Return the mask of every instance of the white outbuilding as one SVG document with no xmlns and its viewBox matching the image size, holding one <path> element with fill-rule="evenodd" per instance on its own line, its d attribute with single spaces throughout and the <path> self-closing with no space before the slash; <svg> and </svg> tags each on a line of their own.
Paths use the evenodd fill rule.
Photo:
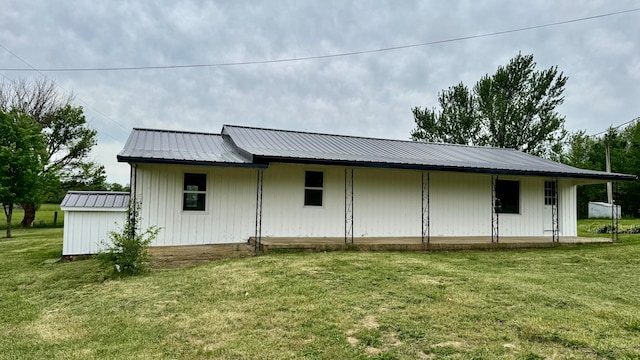
<svg viewBox="0 0 640 360">
<path fill-rule="evenodd" d="M 69 191 L 61 203 L 61 210 L 65 212 L 65 219 L 63 241 L 63 256 L 72 256 L 94 254 L 101 250 L 101 243 L 109 239 L 108 235 L 110 231 L 119 231 L 125 223 L 130 196 L 128 192 L 90 191 Z"/>
<path fill-rule="evenodd" d="M 611 219 L 613 214 L 619 219 L 621 216 L 621 209 L 620 205 L 616 205 L 616 208 L 614 209 L 612 204 L 604 202 L 588 202 L 588 218 L 606 218 Z"/>
</svg>

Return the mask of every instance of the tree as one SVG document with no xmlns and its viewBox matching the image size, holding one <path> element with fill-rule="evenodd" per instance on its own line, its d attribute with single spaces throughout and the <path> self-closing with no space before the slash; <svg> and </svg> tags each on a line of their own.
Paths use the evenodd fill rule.
<svg viewBox="0 0 640 360">
<path fill-rule="evenodd" d="M 40 197 L 43 186 L 43 178 L 37 175 L 42 173 L 47 159 L 47 153 L 45 149 L 45 138 L 40 132 L 40 128 L 26 115 L 16 110 L 8 112 L 0 110 L 0 195 L 7 222 L 6 237 L 11 237 L 11 224 L 14 205 L 19 203 L 34 202 Z"/>
<path fill-rule="evenodd" d="M 567 133 L 564 127 L 564 118 L 557 113 L 556 107 L 563 103 L 564 99 L 562 95 L 567 78 L 554 67 L 536 72 L 533 56 L 518 54 L 505 66 L 499 66 L 495 74 L 482 76 L 470 92 L 463 82 L 439 93 L 438 100 L 441 110 L 416 107 L 412 109 L 416 128 L 410 133 L 414 140 L 509 148 L 515 149 L 536 155 L 556 159 L 560 156 Z"/>
<path fill-rule="evenodd" d="M 422 110 L 417 107 L 412 109 L 416 123 L 418 126 L 412 133 L 413 139 L 434 142 L 441 142 L 459 144 L 468 144 L 473 145 L 478 144 L 479 140 L 476 136 L 481 130 L 481 125 L 478 119 L 476 99 L 464 84 L 461 83 L 439 93 L 439 102 L 442 108 L 441 112 L 437 113 L 435 109 L 426 109 Z"/>
<path fill-rule="evenodd" d="M 67 192 L 71 190 L 84 191 L 90 191 L 111 190 L 111 185 L 106 182 L 106 174 L 104 166 L 93 162 L 84 162 L 78 164 L 72 168 L 67 169 L 61 172 L 57 182 L 53 183 L 49 188 L 45 197 L 47 201 L 58 203 L 61 202 Z"/>
<path fill-rule="evenodd" d="M 633 123 L 623 130 L 609 129 L 606 134 L 600 137 L 587 136 L 584 132 L 575 133 L 570 137 L 566 153 L 562 157 L 562 162 L 576 167 L 602 171 L 606 170 L 605 149 L 608 145 L 610 152 L 612 172 L 633 174 L 640 176 L 640 123 Z M 623 214 L 636 217 L 640 216 L 640 181 L 625 181 L 614 184 L 614 198 L 617 204 L 621 206 Z M 578 218 L 587 218 L 588 201 L 607 201 L 606 188 L 603 184 L 580 185 L 577 192 L 578 212 Z"/>
<path fill-rule="evenodd" d="M 5 82 L 0 85 L 0 110 L 14 109 L 29 116 L 40 128 L 41 133 L 45 136 L 47 153 L 46 164 L 42 172 L 38 176 L 48 179 L 48 184 L 56 184 L 66 173 L 73 172 L 75 168 L 84 164 L 91 149 L 96 143 L 96 131 L 88 128 L 82 107 L 70 105 L 74 96 L 63 97 L 57 92 L 55 82 L 44 79 L 29 83 L 25 81 Z M 42 199 L 34 199 L 21 203 L 25 212 L 21 225 L 25 227 L 30 227 L 34 221 L 37 207 Z"/>
</svg>

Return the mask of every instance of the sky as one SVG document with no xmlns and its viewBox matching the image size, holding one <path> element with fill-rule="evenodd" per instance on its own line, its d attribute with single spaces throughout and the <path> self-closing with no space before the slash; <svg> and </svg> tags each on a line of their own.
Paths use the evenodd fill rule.
<svg viewBox="0 0 640 360">
<path fill-rule="evenodd" d="M 116 161 L 133 127 L 220 133 L 223 124 L 228 124 L 406 140 L 415 126 L 411 110 L 414 106 L 436 108 L 438 92 L 462 82 L 472 87 L 483 75 L 491 74 L 519 53 L 533 54 L 539 71 L 555 66 L 569 78 L 564 94 L 565 102 L 556 110 L 565 117 L 565 129 L 593 134 L 640 117 L 640 11 L 636 11 L 491 36 L 470 37 L 586 18 L 640 8 L 640 1 L 621 0 L 455 1 L 354 0 L 186 1 L 175 0 L 131 1 L 100 1 L 0 0 L 0 77 L 1 81 L 48 79 L 55 81 L 61 94 L 74 93 L 74 104 L 82 106 L 90 127 L 98 131 L 98 142 L 90 158 L 106 166 L 108 182 L 129 183 L 129 166 Z M 48 69 L 84 69 L 244 63 L 349 53 L 428 43 L 434 44 L 353 55 L 296 61 L 156 69 L 124 70 L 44 71 Z"/>
</svg>

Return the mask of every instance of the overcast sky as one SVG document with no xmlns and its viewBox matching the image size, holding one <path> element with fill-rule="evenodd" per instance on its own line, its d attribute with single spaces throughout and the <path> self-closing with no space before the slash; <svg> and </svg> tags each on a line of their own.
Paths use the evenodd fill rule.
<svg viewBox="0 0 640 360">
<path fill-rule="evenodd" d="M 106 166 L 109 182 L 128 183 L 128 166 L 115 161 L 133 127 L 219 132 L 223 124 L 229 124 L 401 139 L 407 139 L 414 126 L 411 107 L 434 107 L 439 91 L 462 81 L 471 87 L 482 75 L 490 74 L 520 52 L 534 55 L 539 70 L 557 66 L 569 78 L 565 91 L 565 102 L 559 109 L 569 131 L 586 130 L 590 135 L 640 116 L 640 11 L 531 30 L 397 50 L 316 60 L 249 65 L 122 71 L 42 72 L 58 84 L 61 92 L 73 91 L 77 105 L 83 106 L 90 126 L 98 131 L 98 144 L 92 156 Z M 34 68 L 105 68 L 227 63 L 319 56 L 431 42 L 511 30 L 640 8 L 640 1 L 473 1 L 326 1 L 114 1 L 58 1 L 0 0 L 0 45 L 0 68 L 29 68 L 20 58 Z M 2 79 L 33 79 L 43 76 L 36 72 L 1 70 Z"/>
</svg>

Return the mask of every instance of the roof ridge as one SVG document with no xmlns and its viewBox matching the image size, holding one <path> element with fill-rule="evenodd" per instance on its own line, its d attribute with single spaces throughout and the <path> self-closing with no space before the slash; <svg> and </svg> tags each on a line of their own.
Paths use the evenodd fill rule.
<svg viewBox="0 0 640 360">
<path fill-rule="evenodd" d="M 335 134 L 318 132 L 280 129 L 250 126 L 236 125 L 225 124 L 223 127 L 241 128 L 246 129 L 271 131 L 289 133 L 305 134 L 338 137 L 370 140 L 389 141 L 407 143 L 417 143 L 444 146 L 450 146 L 468 148 L 496 149 L 503 150 L 509 150 L 519 152 L 519 150 L 511 148 L 503 148 L 492 146 L 469 145 L 437 142 L 432 142 L 413 140 L 394 139 L 359 136 L 353 135 Z"/>
<path fill-rule="evenodd" d="M 219 133 L 207 132 L 198 131 L 178 130 L 162 129 L 140 128 L 135 128 L 134 126 L 133 130 L 136 131 L 148 131 L 153 132 L 174 133 L 194 134 L 201 135 L 215 135 L 220 136 L 223 135 Z"/>
</svg>

